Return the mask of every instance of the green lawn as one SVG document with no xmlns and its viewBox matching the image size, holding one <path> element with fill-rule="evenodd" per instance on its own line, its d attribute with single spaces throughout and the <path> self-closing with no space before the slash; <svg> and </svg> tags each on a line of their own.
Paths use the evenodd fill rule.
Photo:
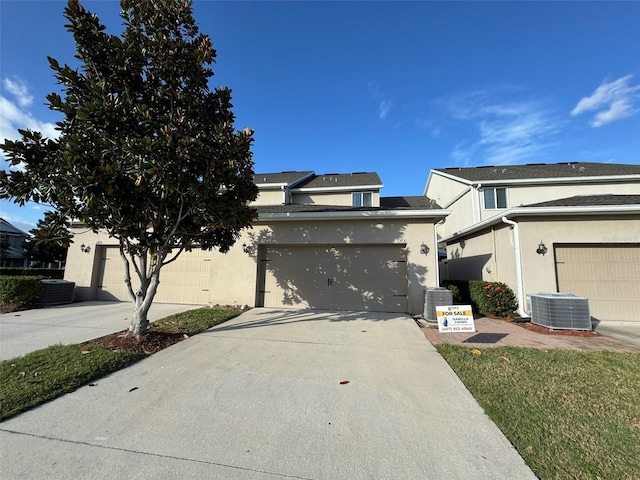
<svg viewBox="0 0 640 480">
<path fill-rule="evenodd" d="M 65 346 L 56 345 L 16 358 L 0 362 L 0 420 L 6 419 L 19 413 L 83 386 L 107 374 L 123 368 L 145 357 L 147 355 L 122 350 L 112 351 L 101 347 L 74 344 Z M 154 330 L 185 334 L 192 336 L 236 316 L 241 312 L 237 310 L 203 308 L 173 315 L 160 320 L 152 324 Z"/>
<path fill-rule="evenodd" d="M 542 350 L 526 348 L 506 347 L 484 349 L 479 356 L 466 347 L 442 344 L 437 348 L 489 416 L 505 434 L 535 473 L 543 479 L 640 479 L 640 354 L 604 352 L 583 352 L 567 350 Z"/>
</svg>

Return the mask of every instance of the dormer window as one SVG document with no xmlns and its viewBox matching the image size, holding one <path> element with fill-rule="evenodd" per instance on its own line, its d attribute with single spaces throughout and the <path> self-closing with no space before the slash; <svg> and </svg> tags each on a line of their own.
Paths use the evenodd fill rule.
<svg viewBox="0 0 640 480">
<path fill-rule="evenodd" d="M 483 190 L 484 196 L 484 209 L 498 209 L 507 208 L 506 188 L 486 188 Z"/>
<path fill-rule="evenodd" d="M 352 195 L 352 206 L 357 207 L 372 207 L 372 198 L 373 196 L 372 192 L 353 192 Z"/>
</svg>

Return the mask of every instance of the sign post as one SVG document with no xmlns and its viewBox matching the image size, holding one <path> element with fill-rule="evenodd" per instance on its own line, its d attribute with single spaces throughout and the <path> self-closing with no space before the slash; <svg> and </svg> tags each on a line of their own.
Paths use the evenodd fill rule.
<svg viewBox="0 0 640 480">
<path fill-rule="evenodd" d="M 475 332 L 475 327 L 471 305 L 454 305 L 452 306 L 436 306 L 436 313 L 439 332 L 461 333 L 466 332 Z"/>
</svg>

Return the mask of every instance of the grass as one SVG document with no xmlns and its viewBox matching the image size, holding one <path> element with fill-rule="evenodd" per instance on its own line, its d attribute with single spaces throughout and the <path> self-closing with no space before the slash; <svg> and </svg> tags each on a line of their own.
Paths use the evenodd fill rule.
<svg viewBox="0 0 640 480">
<path fill-rule="evenodd" d="M 240 310 L 215 308 L 202 308 L 168 316 L 153 323 L 154 330 L 172 333 L 179 333 L 186 334 L 190 336 L 197 334 L 214 326 L 224 322 L 240 314 Z"/>
<path fill-rule="evenodd" d="M 102 347 L 74 344 L 72 345 L 54 345 L 17 358 L 0 362 L 0 421 L 70 392 L 103 376 L 126 367 L 145 357 L 144 354 L 120 350 L 112 351 Z M 192 336 L 238 315 L 239 310 L 203 308 L 173 315 L 153 323 L 154 330 L 172 333 L 180 333 Z"/>
<path fill-rule="evenodd" d="M 640 478 L 640 354 L 599 351 L 595 352 L 583 352 L 567 350 L 543 350 L 513 347 L 502 347 L 482 350 L 480 355 L 465 347 L 441 344 L 437 348 L 489 416 L 504 433 L 539 478 L 544 479 L 609 479 Z"/>
</svg>

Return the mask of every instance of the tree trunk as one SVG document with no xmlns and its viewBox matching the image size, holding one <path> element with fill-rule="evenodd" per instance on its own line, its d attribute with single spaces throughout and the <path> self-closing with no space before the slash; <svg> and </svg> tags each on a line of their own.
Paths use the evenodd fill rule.
<svg viewBox="0 0 640 480">
<path fill-rule="evenodd" d="M 156 266 L 153 270 L 150 278 L 146 279 L 141 279 L 141 285 L 139 290 L 135 293 L 133 301 L 133 317 L 129 327 L 128 336 L 132 336 L 139 340 L 146 334 L 149 322 L 147 316 L 149 310 L 156 294 L 159 281 L 160 268 Z"/>
</svg>

